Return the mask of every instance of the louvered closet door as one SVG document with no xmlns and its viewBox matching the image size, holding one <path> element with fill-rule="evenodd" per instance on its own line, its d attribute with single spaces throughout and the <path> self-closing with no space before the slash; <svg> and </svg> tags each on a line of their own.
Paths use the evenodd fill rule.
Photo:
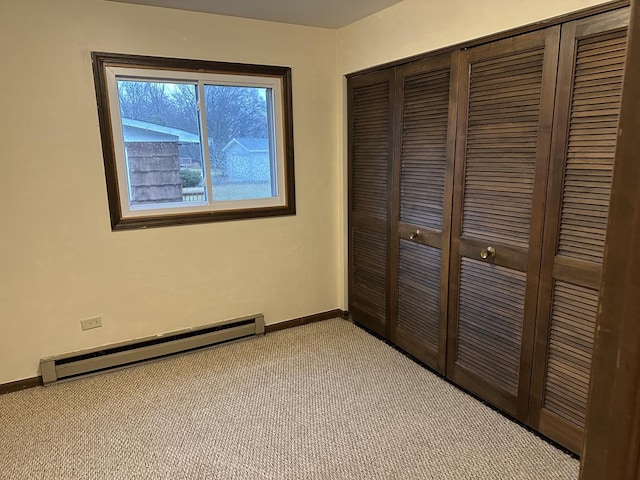
<svg viewBox="0 0 640 480">
<path fill-rule="evenodd" d="M 578 454 L 581 448 L 587 403 L 601 270 L 614 157 L 626 45 L 626 27 L 629 19 L 628 8 L 564 25 L 562 33 L 556 114 L 544 250 L 532 394 L 531 424 L 537 429 Z"/>
<path fill-rule="evenodd" d="M 396 68 L 396 117 L 402 127 L 396 131 L 395 145 L 394 180 L 399 197 L 394 212 L 394 250 L 397 254 L 397 260 L 394 264 L 396 274 L 392 276 L 392 291 L 397 293 L 392 302 L 392 339 L 398 346 L 443 374 L 446 362 L 446 327 L 451 204 L 453 179 L 453 150 L 455 138 L 455 117 L 456 91 L 452 88 L 451 55 L 447 54 Z"/>
<path fill-rule="evenodd" d="M 452 380 L 520 420 L 526 420 L 527 416 L 536 304 L 542 239 L 543 209 L 547 178 L 559 35 L 559 26 L 471 49 L 462 54 L 460 70 L 467 76 L 461 82 L 456 157 L 456 181 L 452 230 L 450 312 L 447 374 Z"/>
<path fill-rule="evenodd" d="M 349 309 L 353 320 L 388 338 L 388 269 L 389 205 L 390 165 L 392 154 L 392 126 L 393 78 L 391 69 L 349 79 L 348 87 L 349 115 L 349 271 Z"/>
</svg>

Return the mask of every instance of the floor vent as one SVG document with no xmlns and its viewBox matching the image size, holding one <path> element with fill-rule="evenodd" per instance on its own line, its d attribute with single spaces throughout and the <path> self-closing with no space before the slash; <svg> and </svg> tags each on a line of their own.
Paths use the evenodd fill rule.
<svg viewBox="0 0 640 480">
<path fill-rule="evenodd" d="M 40 364 L 43 384 L 47 385 L 58 381 L 93 374 L 155 359 L 253 336 L 264 334 L 264 318 L 263 314 L 258 314 L 208 325 L 187 329 L 72 353 L 53 356 L 41 359 Z"/>
</svg>

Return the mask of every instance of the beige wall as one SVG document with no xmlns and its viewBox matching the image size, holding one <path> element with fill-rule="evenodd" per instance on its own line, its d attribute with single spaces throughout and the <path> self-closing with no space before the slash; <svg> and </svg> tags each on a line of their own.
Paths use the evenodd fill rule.
<svg viewBox="0 0 640 480">
<path fill-rule="evenodd" d="M 337 100 L 335 78 L 335 31 L 92 0 L 1 0 L 0 5 L 0 159 L 3 168 L 0 177 L 0 384 L 36 375 L 40 357 L 178 329 L 262 311 L 268 324 L 340 307 L 339 239 L 336 141 Z M 292 66 L 298 215 L 287 217 L 112 233 L 110 228 L 90 57 L 91 50 Z M 101 315 L 104 327 L 82 333 L 80 319 Z"/>
<path fill-rule="evenodd" d="M 463 0 L 432 1 L 427 0 L 405 0 L 398 4 L 338 30 L 338 70 L 342 75 L 372 66 L 399 59 L 535 22 L 602 3 L 600 0 L 536 0 L 532 1 L 490 0 L 477 1 Z"/>
</svg>

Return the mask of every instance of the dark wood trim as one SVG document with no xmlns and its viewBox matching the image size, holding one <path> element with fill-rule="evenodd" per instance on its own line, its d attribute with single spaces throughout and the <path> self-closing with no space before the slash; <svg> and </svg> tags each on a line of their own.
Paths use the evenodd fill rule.
<svg viewBox="0 0 640 480">
<path fill-rule="evenodd" d="M 538 429 L 539 417 L 543 402 L 547 351 L 553 288 L 553 268 L 557 244 L 557 234 L 559 226 L 564 180 L 566 149 L 566 139 L 569 127 L 570 105 L 575 58 L 575 23 L 569 23 L 562 26 L 559 56 L 559 67 L 557 76 L 556 99 L 553 130 L 546 203 L 547 213 L 545 221 L 538 300 L 536 328 L 534 344 L 534 358 L 530 394 L 529 424 Z"/>
<path fill-rule="evenodd" d="M 350 218 L 352 226 L 362 228 L 378 233 L 386 233 L 387 229 L 386 220 L 353 212 L 352 211 Z"/>
<path fill-rule="evenodd" d="M 465 173 L 467 130 L 467 120 L 469 101 L 469 68 L 467 51 L 458 51 L 456 55 L 452 58 L 453 68 L 457 73 L 457 113 L 455 131 L 454 161 L 453 170 L 453 191 L 451 207 L 449 265 L 448 304 L 446 374 L 447 378 L 452 379 L 454 375 L 457 358 L 458 330 L 458 312 L 460 269 L 461 258 L 460 253 L 460 247 L 462 231 L 463 202 Z"/>
<path fill-rule="evenodd" d="M 125 218 L 120 217 L 116 224 L 112 224 L 112 231 L 119 231 L 174 226 L 197 224 L 227 221 L 294 215 L 296 214 L 295 207 L 291 208 L 288 206 L 280 206 L 276 207 L 272 207 L 245 209 L 192 213 L 184 214 L 163 214 L 162 216 Z"/>
<path fill-rule="evenodd" d="M 529 265 L 527 250 L 520 247 L 493 242 L 489 242 L 496 250 L 496 257 L 485 259 L 480 258 L 480 251 L 488 246 L 489 243 L 483 240 L 461 237 L 459 240 L 459 255 L 462 256 L 516 270 L 526 273 Z"/>
<path fill-rule="evenodd" d="M 392 342 L 404 351 L 426 365 L 433 370 L 438 371 L 438 357 L 439 352 L 426 347 L 424 342 L 417 338 L 413 332 L 406 331 L 401 328 L 396 328 L 396 339 Z"/>
<path fill-rule="evenodd" d="M 349 140 L 347 147 L 347 229 L 346 233 L 347 237 L 347 292 L 346 305 L 350 311 L 352 307 L 353 292 L 354 270 L 353 248 L 354 236 L 353 232 L 354 228 L 353 197 L 353 168 L 354 148 L 352 139 L 354 128 L 354 89 L 351 81 L 347 81 L 347 88 L 346 98 L 347 106 L 347 135 Z"/>
<path fill-rule="evenodd" d="M 349 310 L 351 319 L 356 323 L 360 324 L 373 331 L 377 334 L 382 336 L 388 339 L 388 318 L 381 319 L 354 305 L 350 305 Z"/>
<path fill-rule="evenodd" d="M 296 215 L 293 128 L 292 80 L 290 67 L 248 64 L 123 54 L 119 53 L 91 52 L 98 116 L 103 151 L 106 185 L 112 231 L 172 226 L 290 215 Z M 119 67 L 140 68 L 205 73 L 219 73 L 276 77 L 282 81 L 282 117 L 284 160 L 285 204 L 280 206 L 234 209 L 227 210 L 153 215 L 124 218 L 122 214 L 122 203 L 128 200 L 120 198 L 119 184 L 112 122 L 109 103 L 106 72 L 107 67 Z"/>
<path fill-rule="evenodd" d="M 546 28 L 610 11 L 628 6 L 631 0 L 616 0 L 565 14 L 511 29 L 455 44 L 431 51 L 370 67 L 347 74 L 347 78 L 353 77 L 422 60 L 429 57 L 450 53 L 457 50 L 464 50 L 500 40 Z"/>
<path fill-rule="evenodd" d="M 584 287 L 598 290 L 600 285 L 602 269 L 601 265 L 585 261 L 576 260 L 568 257 L 556 256 L 553 268 L 553 275 L 554 279 L 571 283 Z"/>
<path fill-rule="evenodd" d="M 451 54 L 450 63 L 451 67 L 450 80 L 447 144 L 443 209 L 443 219 L 441 239 L 440 314 L 438 371 L 443 374 L 447 371 L 447 336 L 449 316 L 450 274 L 452 226 L 456 149 L 457 122 L 460 85 L 463 75 L 461 71 L 460 52 L 456 51 Z"/>
<path fill-rule="evenodd" d="M 545 46 L 538 129 L 538 140 L 536 148 L 536 167 L 531 210 L 530 231 L 524 313 L 521 346 L 517 418 L 523 422 L 528 421 L 531 380 L 532 374 L 538 292 L 541 269 L 547 188 L 552 141 L 552 133 L 561 27 L 557 25 L 545 30 L 546 36 Z"/>
<path fill-rule="evenodd" d="M 577 19 L 575 22 L 575 36 L 585 38 L 595 34 L 599 34 L 603 31 L 608 31 L 613 32 L 627 29 L 629 24 L 629 10 L 625 9 L 620 9 L 616 11 L 606 12 L 599 16 L 598 20 L 594 22 L 592 18 Z"/>
<path fill-rule="evenodd" d="M 398 237 L 406 240 L 410 240 L 414 242 L 440 249 L 442 245 L 442 232 L 431 228 L 404 223 L 398 223 L 397 232 Z M 420 237 L 413 239 L 410 238 L 410 234 L 419 230 L 420 232 Z"/>
<path fill-rule="evenodd" d="M 289 320 L 268 325 L 265 326 L 265 334 L 271 333 L 277 331 L 316 322 L 340 317 L 341 318 L 346 319 L 350 318 L 348 312 L 340 309 L 335 309 L 328 311 L 296 318 Z"/>
<path fill-rule="evenodd" d="M 449 377 L 454 382 L 459 385 L 464 389 L 472 392 L 479 397 L 500 409 L 510 416 L 518 420 L 517 412 L 518 408 L 518 400 L 517 396 L 505 391 L 486 381 L 464 366 L 456 364 L 454 375 Z"/>
<path fill-rule="evenodd" d="M 103 65 L 136 68 L 158 69 L 159 68 L 178 71 L 188 71 L 197 72 L 204 71 L 212 73 L 238 74 L 255 75 L 267 75 L 277 77 L 281 76 L 288 68 L 279 66 L 215 61 L 210 60 L 178 58 L 155 56 L 124 54 L 126 53 L 98 52 L 92 52 L 92 57 L 94 61 L 99 59 L 99 63 Z"/>
<path fill-rule="evenodd" d="M 107 81 L 103 65 L 98 56 L 107 54 L 96 52 L 92 52 L 92 65 L 97 106 L 98 121 L 100 129 L 104 168 L 111 227 L 114 228 L 118 223 L 121 217 L 120 212 L 122 211 L 119 192 L 118 181 L 115 158 L 116 158 L 113 140 L 113 135 L 107 90 Z"/>
<path fill-rule="evenodd" d="M 293 116 L 293 90 L 292 71 L 290 67 L 277 67 L 281 73 L 282 82 L 283 122 L 283 145 L 285 157 L 284 173 L 286 188 L 286 206 L 288 210 L 287 215 L 292 215 L 296 214 L 295 175 L 294 123 Z M 282 211 L 281 215 L 286 215 Z"/>
<path fill-rule="evenodd" d="M 640 321 L 640 283 L 638 274 L 640 267 L 640 164 L 637 157 L 640 146 L 640 66 L 640 0 L 633 0 L 629 32 L 619 131 L 614 168 L 613 183 L 603 267 L 603 277 L 592 367 L 592 375 L 581 472 L 581 480 L 618 479 L 640 479 Z"/>
<path fill-rule="evenodd" d="M 393 73 L 393 94 L 391 107 L 391 137 L 389 141 L 391 148 L 391 162 L 389 170 L 389 200 L 387 240 L 388 244 L 387 257 L 387 306 L 388 332 L 387 337 L 394 343 L 398 343 L 399 282 L 400 270 L 399 260 L 400 240 L 398 236 L 403 234 L 399 224 L 401 207 L 401 171 L 404 100 L 404 76 L 400 70 L 395 69 Z"/>
<path fill-rule="evenodd" d="M 20 380 L 3 384 L 0 384 L 0 395 L 14 392 L 43 385 L 42 379 L 39 375 L 38 377 L 33 377 Z"/>
<path fill-rule="evenodd" d="M 538 413 L 538 423 L 533 427 L 538 429 L 543 435 L 547 435 L 578 456 L 582 447 L 583 437 L 583 430 L 572 424 L 561 417 L 548 410 L 543 408 Z"/>
<path fill-rule="evenodd" d="M 396 145 L 396 139 L 402 136 L 402 128 L 399 113 L 395 107 L 399 104 L 399 88 L 395 72 L 391 72 L 390 78 L 389 103 L 389 130 L 390 134 L 388 156 L 387 185 L 388 197 L 387 224 L 387 252 L 386 291 L 387 298 L 386 307 L 386 327 L 385 335 L 387 339 L 395 335 L 395 327 L 393 323 L 397 321 L 398 300 L 399 243 L 398 234 L 398 222 L 400 215 L 400 181 L 399 156 L 396 156 L 400 150 Z"/>
</svg>

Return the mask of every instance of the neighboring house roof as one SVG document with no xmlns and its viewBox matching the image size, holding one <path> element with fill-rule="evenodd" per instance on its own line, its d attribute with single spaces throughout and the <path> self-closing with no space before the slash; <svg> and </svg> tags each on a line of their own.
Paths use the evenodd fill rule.
<svg viewBox="0 0 640 480">
<path fill-rule="evenodd" d="M 123 125 L 123 134 L 124 142 L 128 143 L 151 142 L 161 142 L 178 143 L 179 137 L 175 135 L 171 135 L 167 134 L 125 125 Z"/>
<path fill-rule="evenodd" d="M 269 145 L 268 138 L 234 138 L 222 149 L 223 153 L 234 145 L 238 145 L 240 146 L 249 152 L 269 152 Z"/>
<path fill-rule="evenodd" d="M 182 144 L 195 144 L 200 143 L 200 139 L 199 135 L 195 134 L 179 129 L 134 119 L 122 117 L 124 142 L 176 142 Z"/>
</svg>

